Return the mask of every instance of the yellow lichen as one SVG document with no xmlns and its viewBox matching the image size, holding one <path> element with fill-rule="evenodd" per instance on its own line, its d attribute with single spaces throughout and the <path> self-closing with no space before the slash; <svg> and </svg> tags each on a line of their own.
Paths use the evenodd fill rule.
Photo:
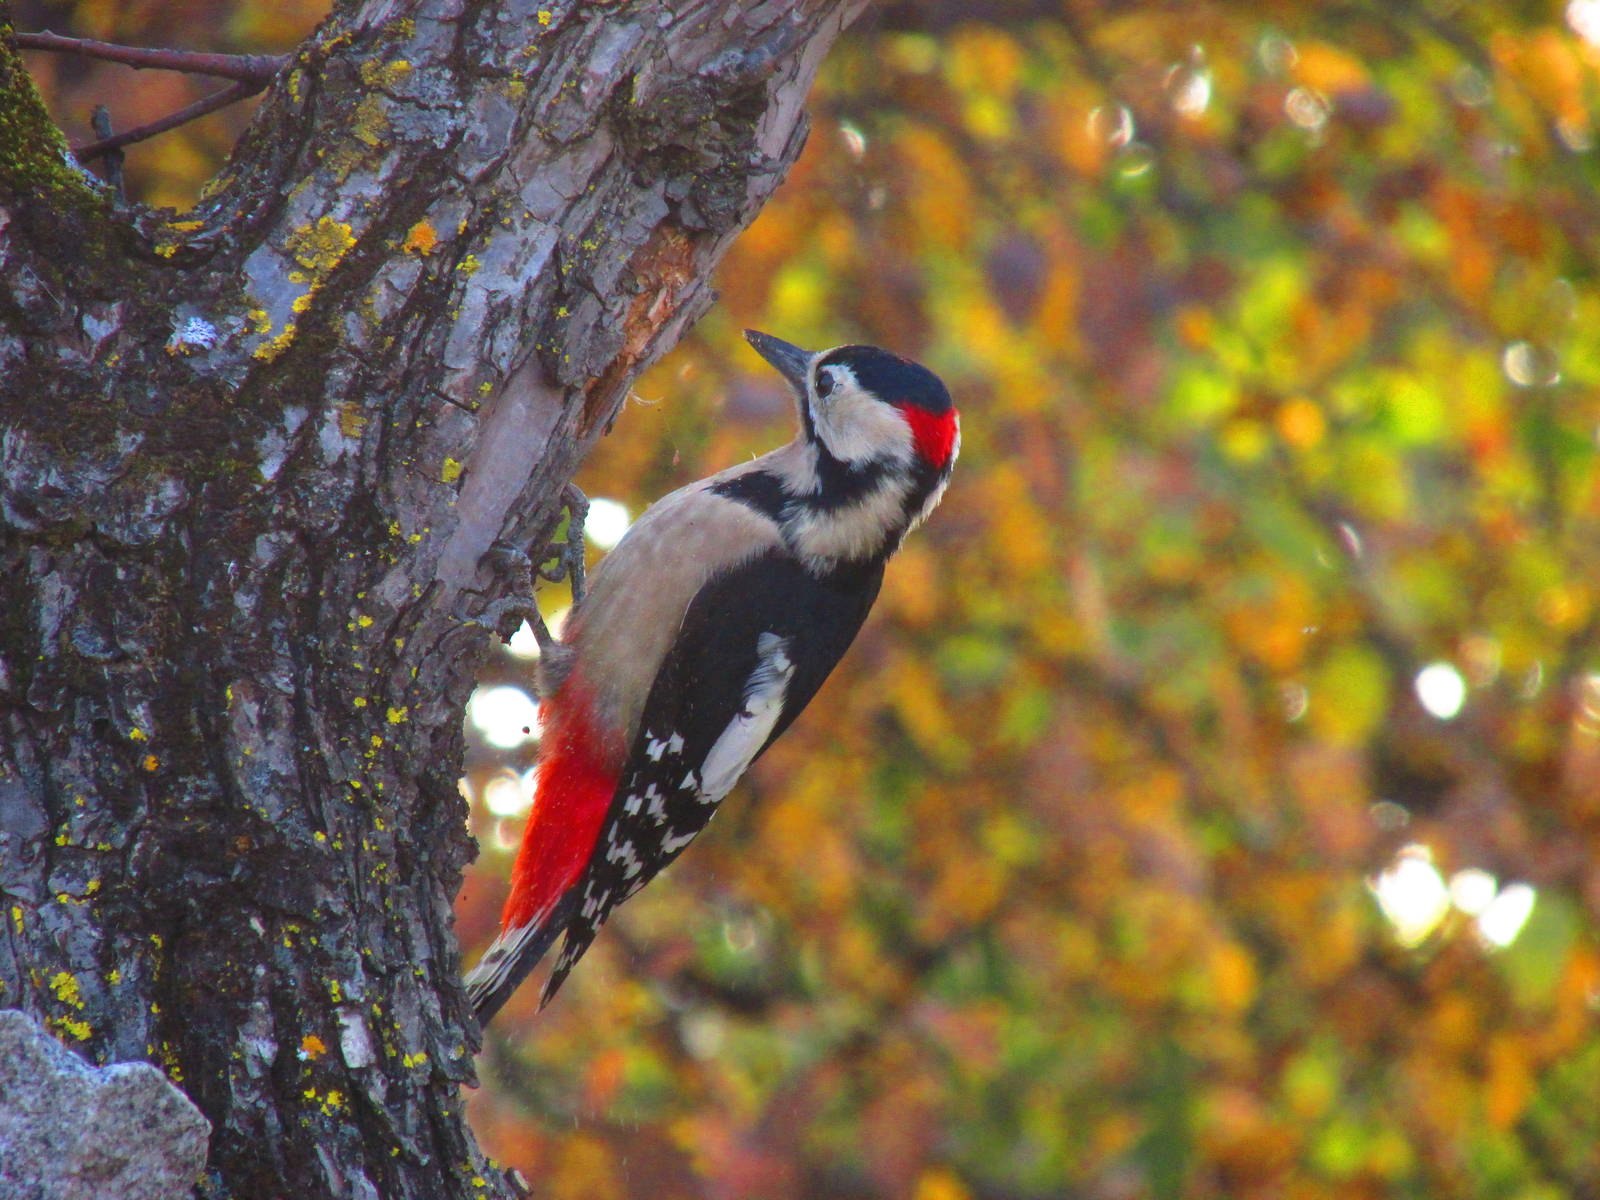
<svg viewBox="0 0 1600 1200">
<path fill-rule="evenodd" d="M 253 357 L 264 362 L 273 362 L 293 342 L 296 332 L 296 324 L 291 322 L 276 336 L 265 341 L 254 350 Z"/>
<path fill-rule="evenodd" d="M 469 252 L 456 266 L 456 270 L 469 276 L 476 273 L 480 268 L 481 264 L 479 259 Z"/>
<path fill-rule="evenodd" d="M 368 418 L 358 403 L 347 400 L 339 405 L 339 426 L 342 434 L 349 438 L 357 438 L 361 436 Z"/>
<path fill-rule="evenodd" d="M 327 1047 L 321 1038 L 313 1034 L 305 1036 L 302 1040 L 299 1055 L 300 1059 L 313 1061 L 326 1053 Z"/>
<path fill-rule="evenodd" d="M 51 977 L 49 985 L 53 993 L 59 1001 L 79 1010 L 84 1008 L 77 979 L 70 972 L 62 971 Z"/>
<path fill-rule="evenodd" d="M 401 707 L 390 707 L 387 712 L 387 719 L 390 724 L 397 725 L 404 722 L 408 719 L 408 706 Z"/>
<path fill-rule="evenodd" d="M 289 234 L 285 247 L 298 263 L 318 276 L 324 276 L 333 270 L 346 253 L 357 243 L 351 225 L 324 215 L 313 225 L 304 225 Z"/>
<path fill-rule="evenodd" d="M 160 759 L 155 754 L 147 754 L 141 761 L 142 768 L 147 772 L 154 772 L 160 767 Z"/>
<path fill-rule="evenodd" d="M 58 1031 L 63 1032 L 80 1041 L 87 1041 L 92 1034 L 92 1028 L 89 1022 L 62 1017 L 50 1019 L 49 1024 Z"/>
<path fill-rule="evenodd" d="M 202 200 L 207 200 L 219 193 L 232 182 L 232 176 L 226 173 L 212 177 L 203 184 L 199 193 Z"/>
<path fill-rule="evenodd" d="M 395 60 L 390 62 L 381 64 L 369 61 L 362 64 L 360 72 L 363 81 L 368 87 L 391 88 L 412 71 L 412 64 L 404 60 Z"/>
<path fill-rule="evenodd" d="M 148 740 L 148 735 L 141 728 L 135 727 L 129 730 L 128 736 L 130 740 L 137 742 L 144 742 Z"/>
<path fill-rule="evenodd" d="M 379 94 L 373 93 L 364 97 L 357 105 L 352 126 L 355 137 L 368 146 L 376 147 L 382 145 L 383 135 L 388 131 L 388 119 L 384 110 L 384 104 Z"/>
<path fill-rule="evenodd" d="M 442 483 L 449 484 L 456 482 L 459 478 L 463 469 L 463 464 L 451 457 L 446 457 L 441 470 L 440 479 Z"/>
</svg>

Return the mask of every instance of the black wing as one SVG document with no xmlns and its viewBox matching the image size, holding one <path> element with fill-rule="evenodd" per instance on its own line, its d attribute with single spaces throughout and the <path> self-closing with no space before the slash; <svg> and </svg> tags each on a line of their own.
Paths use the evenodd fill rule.
<svg viewBox="0 0 1600 1200">
<path fill-rule="evenodd" d="M 732 782 L 803 710 L 854 639 L 879 591 L 884 567 L 883 561 L 848 566 L 818 579 L 780 548 L 710 581 L 689 605 L 678 638 L 655 677 L 636 739 L 581 886 L 581 901 L 567 923 L 561 953 L 543 992 L 548 1003 L 615 906 L 638 891 L 679 854 L 706 825 Z M 723 787 L 705 790 L 706 764 L 722 738 L 738 720 L 757 730 L 772 720 L 771 730 Z M 760 709 L 776 695 L 779 707 L 774 720 Z"/>
</svg>

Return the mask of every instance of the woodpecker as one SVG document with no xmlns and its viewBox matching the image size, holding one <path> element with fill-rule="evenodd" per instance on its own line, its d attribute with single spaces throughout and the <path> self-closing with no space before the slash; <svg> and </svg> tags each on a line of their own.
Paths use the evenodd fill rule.
<svg viewBox="0 0 1600 1200">
<path fill-rule="evenodd" d="M 803 710 L 857 634 L 879 591 L 886 562 L 943 497 L 959 447 L 959 418 L 946 387 L 932 371 L 881 348 L 856 344 L 811 353 L 765 333 L 746 331 L 748 342 L 793 386 L 801 425 L 795 439 L 777 450 L 679 489 L 650 506 L 602 562 L 541 668 L 543 730 L 533 804 L 515 864 L 500 933 L 464 982 L 480 1022 L 487 1023 L 557 940 L 563 944 L 540 1000 L 547 1005 L 612 911 L 676 858 L 704 827 L 742 774 Z"/>
</svg>

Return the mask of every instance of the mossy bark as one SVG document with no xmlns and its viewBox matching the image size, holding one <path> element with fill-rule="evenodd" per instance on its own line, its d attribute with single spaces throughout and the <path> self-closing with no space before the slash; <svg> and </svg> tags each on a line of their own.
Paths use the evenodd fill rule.
<svg viewBox="0 0 1600 1200">
<path fill-rule="evenodd" d="M 12 50 L 0 43 L 0 1006 L 30 1010 L 89 1060 L 158 1062 L 200 1106 L 214 1127 L 203 1195 L 445 1197 L 504 1194 L 462 1122 L 456 1089 L 471 1078 L 478 1033 L 462 997 L 450 907 L 471 848 L 456 784 L 463 706 L 492 633 L 471 620 L 517 585 L 484 560 L 496 539 L 528 546 L 549 532 L 560 487 L 622 402 L 629 382 L 707 307 L 709 271 L 793 163 L 804 135 L 803 98 L 819 59 L 862 0 L 755 6 L 710 1 L 680 20 L 656 3 L 349 3 L 300 48 L 202 206 L 184 218 L 120 205 L 68 160 Z"/>
</svg>

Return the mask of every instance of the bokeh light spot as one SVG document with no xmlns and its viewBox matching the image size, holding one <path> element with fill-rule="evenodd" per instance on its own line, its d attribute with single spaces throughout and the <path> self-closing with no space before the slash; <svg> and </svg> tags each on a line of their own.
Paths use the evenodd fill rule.
<svg viewBox="0 0 1600 1200">
<path fill-rule="evenodd" d="M 1464 679 L 1453 665 L 1442 662 L 1434 662 L 1421 669 L 1415 678 L 1414 687 L 1419 701 L 1429 713 L 1440 720 L 1451 720 L 1459 714 L 1466 698 L 1466 685 Z"/>
<path fill-rule="evenodd" d="M 1513 883 L 1502 889 L 1478 918 L 1478 929 L 1484 940 L 1494 947 L 1503 948 L 1512 944 L 1523 929 L 1535 906 L 1537 894 L 1534 888 L 1524 883 Z"/>
<path fill-rule="evenodd" d="M 609 549 L 618 544 L 631 524 L 631 518 L 627 507 L 618 501 L 604 498 L 591 498 L 585 526 L 585 533 L 588 541 L 602 549 Z"/>
<path fill-rule="evenodd" d="M 1380 907 L 1393 926 L 1396 938 L 1405 946 L 1417 946 L 1430 935 L 1452 906 L 1450 892 L 1432 860 L 1432 850 L 1419 843 L 1411 843 L 1401 849 L 1394 861 L 1371 885 Z"/>
<path fill-rule="evenodd" d="M 468 718 L 490 745 L 502 749 L 512 749 L 538 735 L 538 710 L 535 701 L 521 688 L 507 684 L 477 689 L 468 705 Z"/>
</svg>

